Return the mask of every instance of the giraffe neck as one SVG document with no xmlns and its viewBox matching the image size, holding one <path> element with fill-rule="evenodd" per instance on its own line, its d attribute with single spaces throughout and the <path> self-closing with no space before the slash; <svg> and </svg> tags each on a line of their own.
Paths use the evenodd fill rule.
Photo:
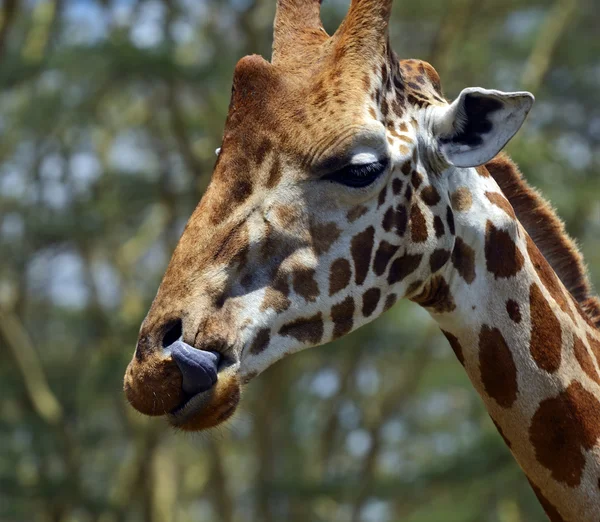
<svg viewBox="0 0 600 522">
<path fill-rule="evenodd" d="M 600 505 L 600 341 L 598 332 L 565 288 L 514 215 L 512 208 L 485 169 L 470 169 L 468 174 L 453 172 L 448 175 L 449 195 L 454 211 L 456 235 L 453 253 L 441 276 L 435 276 L 413 300 L 427 306 L 446 336 L 477 391 L 481 396 L 491 417 L 531 484 L 551 521 L 597 521 Z M 435 277 L 447 282 L 442 293 Z"/>
</svg>

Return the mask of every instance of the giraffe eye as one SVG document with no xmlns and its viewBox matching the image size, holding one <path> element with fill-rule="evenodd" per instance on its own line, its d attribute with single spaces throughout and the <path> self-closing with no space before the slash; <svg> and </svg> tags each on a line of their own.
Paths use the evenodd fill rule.
<svg viewBox="0 0 600 522">
<path fill-rule="evenodd" d="M 364 164 L 350 164 L 338 170 L 323 177 L 322 179 L 338 183 L 353 188 L 362 188 L 371 184 L 380 176 L 384 173 L 388 165 L 388 159 L 384 159 Z"/>
</svg>

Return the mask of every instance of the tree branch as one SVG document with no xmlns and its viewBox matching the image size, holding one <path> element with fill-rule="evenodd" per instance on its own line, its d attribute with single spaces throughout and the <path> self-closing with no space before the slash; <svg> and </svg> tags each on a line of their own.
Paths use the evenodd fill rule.
<svg viewBox="0 0 600 522">
<path fill-rule="evenodd" d="M 550 67 L 552 57 L 561 37 L 566 29 L 573 14 L 577 6 L 577 0 L 557 0 L 541 28 L 526 65 L 522 79 L 522 83 L 525 89 L 532 91 L 538 90 Z"/>
<path fill-rule="evenodd" d="M 464 42 L 465 36 L 468 30 L 470 20 L 476 11 L 475 0 L 456 0 L 453 2 L 447 2 L 447 10 L 440 24 L 438 31 L 434 38 L 428 60 L 432 63 L 442 78 L 450 75 L 454 65 L 458 44 Z"/>
<path fill-rule="evenodd" d="M 15 361 L 22 378 L 26 391 L 34 409 L 41 419 L 50 425 L 57 426 L 61 423 L 64 414 L 62 406 L 50 388 L 41 363 L 31 340 L 23 325 L 15 315 L 11 312 L 0 309 L 0 335 Z"/>
<path fill-rule="evenodd" d="M 19 0 L 4 0 L 2 8 L 0 12 L 0 63 L 4 52 L 8 35 L 18 9 Z"/>
<path fill-rule="evenodd" d="M 403 405 L 403 401 L 415 391 L 429 363 L 431 355 L 427 347 L 438 328 L 432 326 L 428 331 L 420 347 L 414 355 L 415 361 L 405 378 L 400 380 L 384 397 L 380 405 L 379 411 L 369 430 L 371 445 L 363 461 L 359 475 L 361 479 L 360 486 L 354 496 L 351 521 L 359 522 L 361 511 L 372 489 L 372 480 L 374 476 L 377 458 L 381 449 L 383 428 L 385 424 Z"/>
<path fill-rule="evenodd" d="M 320 463 L 322 468 L 322 472 L 326 473 L 334 449 L 339 423 L 338 412 L 341 404 L 346 398 L 362 354 L 361 350 L 356 349 L 353 353 L 344 358 L 343 368 L 341 370 L 340 385 L 336 393 L 328 402 L 327 409 L 323 415 L 326 419 L 322 433 L 321 439 L 320 456 L 321 454 Z"/>
<path fill-rule="evenodd" d="M 233 503 L 227 479 L 227 475 L 223 460 L 223 450 L 219 442 L 214 437 L 210 437 L 207 452 L 210 460 L 211 478 L 212 488 L 215 494 L 214 502 L 221 522 L 232 522 L 234 518 L 233 515 Z"/>
</svg>

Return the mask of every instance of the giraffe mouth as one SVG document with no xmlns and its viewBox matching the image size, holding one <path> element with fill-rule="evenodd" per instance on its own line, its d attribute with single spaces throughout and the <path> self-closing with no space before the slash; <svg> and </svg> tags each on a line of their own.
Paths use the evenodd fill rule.
<svg viewBox="0 0 600 522">
<path fill-rule="evenodd" d="M 184 431 L 200 431 L 214 427 L 226 421 L 234 414 L 241 399 L 241 387 L 237 375 L 238 364 L 225 360 L 220 366 L 216 383 L 210 389 L 193 394 L 186 394 L 184 401 L 167 415 L 167 419 L 171 426 Z"/>
</svg>

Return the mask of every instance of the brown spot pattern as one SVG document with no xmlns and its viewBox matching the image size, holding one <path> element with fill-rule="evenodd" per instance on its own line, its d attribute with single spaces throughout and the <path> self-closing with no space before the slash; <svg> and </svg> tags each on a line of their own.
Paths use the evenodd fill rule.
<svg viewBox="0 0 600 522">
<path fill-rule="evenodd" d="M 600 410 L 600 402 L 578 382 L 572 382 L 568 387 L 556 396 L 542 401 L 533 417 L 529 430 L 529 436 L 539 462 L 550 471 L 554 479 L 571 487 L 579 486 L 585 464 L 585 457 L 582 450 L 591 450 L 600 436 L 600 423 L 597 418 Z"/>
<path fill-rule="evenodd" d="M 510 236 L 508 232 L 496 228 L 490 220 L 486 225 L 485 254 L 487 270 L 493 274 L 497 278 L 507 278 L 516 275 L 522 268 L 524 261 L 523 256 Z"/>
<path fill-rule="evenodd" d="M 352 223 L 361 217 L 368 212 L 368 208 L 362 205 L 359 205 L 354 207 L 347 213 L 347 217 L 348 221 Z"/>
<path fill-rule="evenodd" d="M 451 235 L 455 235 L 455 225 L 454 218 L 452 210 L 450 206 L 447 206 L 446 214 L 446 218 L 449 230 Z"/>
<path fill-rule="evenodd" d="M 560 366 L 561 361 L 562 337 L 561 326 L 552 309 L 538 286 L 534 282 L 530 289 L 531 338 L 530 345 L 530 351 L 534 360 L 539 367 L 544 370 L 551 373 L 557 371 Z"/>
<path fill-rule="evenodd" d="M 445 230 L 443 222 L 440 216 L 435 216 L 433 222 L 436 238 L 440 238 L 441 237 L 445 234 Z"/>
<path fill-rule="evenodd" d="M 402 190 L 403 184 L 402 180 L 395 178 L 392 182 L 392 190 L 395 195 L 399 195 Z"/>
<path fill-rule="evenodd" d="M 413 242 L 420 243 L 426 241 L 428 236 L 427 227 L 424 215 L 418 205 L 412 205 L 410 215 L 410 220 L 411 238 Z"/>
<path fill-rule="evenodd" d="M 420 173 L 416 171 L 412 171 L 411 178 L 411 182 L 414 188 L 416 189 L 420 186 L 423 181 L 423 177 Z"/>
<path fill-rule="evenodd" d="M 600 385 L 600 378 L 596 369 L 594 365 L 594 361 L 587 348 L 580 338 L 576 335 L 574 338 L 573 350 L 577 360 L 579 364 L 585 373 L 593 380 Z"/>
<path fill-rule="evenodd" d="M 432 273 L 434 273 L 441 269 L 447 262 L 449 259 L 451 254 L 449 250 L 441 249 L 437 249 L 430 255 L 430 268 Z"/>
<path fill-rule="evenodd" d="M 504 211 L 507 215 L 513 219 L 515 219 L 515 215 L 514 210 L 512 206 L 509 202 L 502 194 L 493 192 L 486 192 L 485 195 L 490 202 Z"/>
<path fill-rule="evenodd" d="M 516 165 L 505 154 L 501 154 L 485 165 L 513 207 L 515 214 L 542 254 L 550 263 L 556 274 L 584 311 L 576 310 L 591 326 L 600 327 L 600 300 L 593 296 L 582 258 L 576 246 L 566 233 L 564 226 L 551 207 L 541 196 L 526 183 Z"/>
<path fill-rule="evenodd" d="M 473 200 L 472 199 L 472 195 L 470 191 L 467 187 L 459 187 L 451 196 L 451 204 L 453 209 L 458 212 L 462 212 L 467 211 L 471 208 Z"/>
<path fill-rule="evenodd" d="M 362 307 L 362 313 L 365 318 L 371 316 L 377 307 L 378 304 L 381 297 L 381 292 L 379 288 L 371 288 L 364 293 L 362 299 L 363 302 Z"/>
<path fill-rule="evenodd" d="M 483 325 L 479 335 L 479 364 L 482 383 L 487 394 L 503 407 L 508 408 L 515 402 L 518 393 L 517 372 L 512 353 L 508 347 L 499 329 Z"/>
<path fill-rule="evenodd" d="M 574 317 L 562 287 L 554 271 L 533 241 L 531 237 L 527 236 L 527 250 L 531 261 L 541 281 L 552 297 L 563 311 L 567 313 L 574 321 Z"/>
<path fill-rule="evenodd" d="M 396 212 L 395 212 L 393 207 L 391 207 L 386 210 L 384 215 L 383 216 L 383 220 L 381 223 L 381 225 L 386 232 L 390 231 L 394 225 L 394 219 Z"/>
<path fill-rule="evenodd" d="M 449 342 L 451 347 L 460 363 L 460 364 L 464 366 L 464 355 L 462 347 L 457 337 L 450 333 L 446 331 L 442 330 L 442 332 Z"/>
<path fill-rule="evenodd" d="M 475 267 L 475 251 L 468 245 L 457 235 L 455 242 L 454 248 L 452 252 L 452 263 L 462 278 L 469 284 L 473 282 L 476 276 Z"/>
<path fill-rule="evenodd" d="M 331 310 L 331 317 L 334 325 L 333 336 L 334 339 L 338 338 L 350 332 L 353 326 L 353 318 L 355 310 L 355 306 L 354 299 L 349 295 L 345 300 L 340 303 L 333 306 Z"/>
<path fill-rule="evenodd" d="M 407 288 L 405 296 L 409 298 L 419 290 L 423 284 L 423 280 L 417 280 L 410 283 L 410 284 Z"/>
<path fill-rule="evenodd" d="M 373 269 L 376 275 L 380 276 L 384 274 L 387 268 L 388 264 L 391 259 L 396 253 L 400 247 L 400 245 L 395 245 L 391 244 L 384 240 L 378 246 L 373 262 Z"/>
<path fill-rule="evenodd" d="M 370 265 L 372 251 L 374 246 L 374 229 L 372 226 L 352 238 L 351 245 L 351 252 L 354 263 L 355 271 L 355 281 L 359 286 L 364 282 Z"/>
<path fill-rule="evenodd" d="M 522 318 L 519 305 L 515 300 L 509 299 L 506 304 L 507 313 L 511 319 L 516 323 L 521 323 Z"/>
<path fill-rule="evenodd" d="M 422 259 L 422 254 L 406 254 L 394 260 L 390 268 L 387 280 L 389 284 L 394 284 L 401 281 L 417 269 Z"/>
<path fill-rule="evenodd" d="M 273 308 L 278 313 L 287 310 L 291 303 L 288 298 L 289 292 L 289 286 L 287 280 L 287 275 L 283 274 L 277 274 L 272 285 L 266 288 L 264 297 L 260 309 L 261 312 Z"/>
<path fill-rule="evenodd" d="M 315 270 L 308 268 L 301 268 L 294 271 L 293 276 L 293 287 L 295 292 L 303 297 L 307 301 L 314 302 L 319 295 L 319 290 L 318 285 L 315 279 Z"/>
<path fill-rule="evenodd" d="M 476 166 L 476 170 L 479 175 L 483 177 L 489 177 L 490 175 L 487 169 L 484 165 L 482 165 L 477 167 Z"/>
<path fill-rule="evenodd" d="M 386 232 L 390 231 L 394 225 L 395 212 L 393 208 L 394 207 L 389 207 L 386 211 L 384 215 L 384 217 L 382 221 L 382 226 Z"/>
<path fill-rule="evenodd" d="M 429 280 L 424 286 L 421 292 L 417 295 L 410 297 L 410 300 L 420 305 L 425 308 L 431 309 L 433 313 L 443 313 L 455 311 L 456 306 L 448 284 L 442 276 L 436 275 Z"/>
<path fill-rule="evenodd" d="M 258 331 L 253 342 L 250 347 L 250 354 L 256 355 L 263 352 L 267 347 L 270 341 L 270 328 L 263 328 Z"/>
<path fill-rule="evenodd" d="M 441 199 L 439 194 L 437 190 L 433 186 L 429 185 L 422 190 L 420 195 L 425 204 L 429 206 L 435 206 Z"/>
<path fill-rule="evenodd" d="M 591 349 L 595 356 L 597 362 L 600 367 L 600 341 L 590 334 L 588 332 L 587 336 L 588 342 Z"/>
<path fill-rule="evenodd" d="M 387 186 L 384 186 L 382 190 L 380 192 L 378 196 L 378 208 L 384 204 L 386 199 L 387 193 Z"/>
<path fill-rule="evenodd" d="M 341 232 L 337 225 L 333 222 L 323 224 L 311 223 L 310 228 L 310 234 L 312 238 L 313 248 L 317 256 L 320 256 L 328 251 L 333 243 L 339 238 Z"/>
<path fill-rule="evenodd" d="M 396 234 L 401 237 L 405 234 L 407 228 L 408 222 L 408 215 L 406 207 L 402 205 L 398 205 L 394 215 L 394 219 Z"/>
<path fill-rule="evenodd" d="M 335 294 L 348 286 L 351 278 L 351 267 L 349 261 L 343 258 L 337 258 L 332 264 L 330 268 L 329 289 L 329 295 L 331 296 Z"/>
<path fill-rule="evenodd" d="M 392 293 L 388 295 L 387 294 L 383 309 L 383 313 L 389 310 L 396 302 L 398 297 L 395 293 Z"/>
<path fill-rule="evenodd" d="M 320 312 L 313 316 L 305 318 L 300 318 L 285 324 L 280 329 L 279 334 L 283 336 L 293 337 L 303 343 L 309 343 L 313 345 L 318 344 L 321 340 L 324 328 L 323 325 L 322 315 Z"/>
</svg>

